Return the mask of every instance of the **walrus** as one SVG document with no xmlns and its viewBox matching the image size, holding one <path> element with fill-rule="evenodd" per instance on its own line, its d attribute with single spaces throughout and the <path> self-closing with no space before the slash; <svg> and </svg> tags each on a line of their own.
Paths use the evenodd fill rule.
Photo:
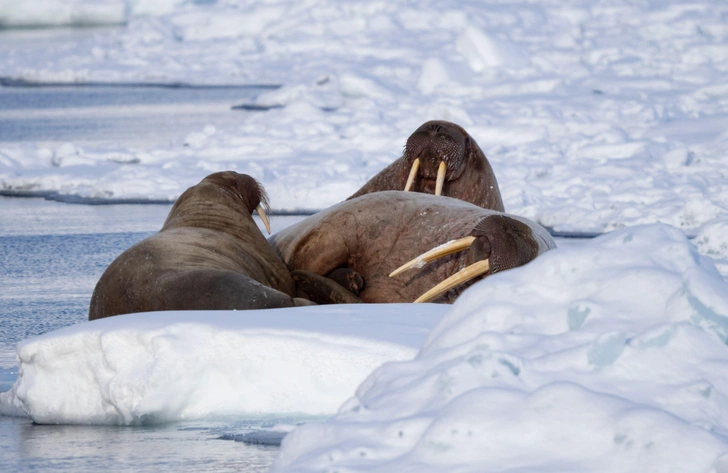
<svg viewBox="0 0 728 473">
<path fill-rule="evenodd" d="M 252 218 L 252 212 L 257 210 L 270 234 L 267 217 L 268 199 L 261 185 L 250 176 L 228 171 L 209 175 L 198 184 L 186 190 L 174 204 L 161 230 L 156 234 L 136 244 L 121 254 L 105 271 L 94 289 L 89 308 L 89 320 L 127 313 L 172 310 L 202 310 L 255 309 L 307 305 L 307 301 L 294 298 L 296 291 L 295 284 L 288 270 L 265 239 Z"/>
<path fill-rule="evenodd" d="M 277 253 L 288 267 L 305 293 L 315 302 L 357 302 L 342 286 L 326 277 L 333 272 L 342 269 L 359 274 L 364 284 L 357 297 L 363 302 L 421 302 L 428 301 L 451 303 L 471 284 L 482 277 L 527 263 L 543 252 L 556 246 L 548 232 L 537 224 L 527 219 L 484 208 L 450 197 L 399 191 L 383 191 L 364 195 L 331 207 L 281 231 L 269 239 Z M 404 272 L 418 267 L 418 272 Z"/>
<path fill-rule="evenodd" d="M 403 155 L 372 178 L 348 199 L 353 199 L 369 193 L 387 190 L 402 190 L 448 196 L 468 202 L 483 208 L 504 212 L 505 211 L 495 175 L 486 157 L 474 139 L 459 125 L 445 121 L 428 121 L 419 127 L 407 140 Z"/>
</svg>

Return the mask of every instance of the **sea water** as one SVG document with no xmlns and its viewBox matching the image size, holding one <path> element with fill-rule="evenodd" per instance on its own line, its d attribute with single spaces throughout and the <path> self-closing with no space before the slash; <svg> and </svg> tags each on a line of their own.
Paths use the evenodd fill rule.
<svg viewBox="0 0 728 473">
<path fill-rule="evenodd" d="M 38 199 L 0 197 L 0 348 L 0 392 L 10 389 L 17 376 L 15 345 L 21 340 L 86 320 L 89 301 L 96 282 L 108 265 L 126 248 L 159 230 L 171 205 L 121 205 L 89 206 L 68 204 Z M 0 471 L 62 470 L 67 471 L 232 471 L 253 472 L 266 471 L 278 451 L 278 446 L 242 443 L 243 439 L 255 441 L 255 432 L 277 423 L 295 424 L 310 419 L 298 418 L 242 419 L 238 417 L 221 417 L 186 422 L 135 427 L 66 425 L 35 425 L 28 418 L 0 417 Z M 271 222 L 275 232 L 303 217 L 272 217 Z"/>
</svg>

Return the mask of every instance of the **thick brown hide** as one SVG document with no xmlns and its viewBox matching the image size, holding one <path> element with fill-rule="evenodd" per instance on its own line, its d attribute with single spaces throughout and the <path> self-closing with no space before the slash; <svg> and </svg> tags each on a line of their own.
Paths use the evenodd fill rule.
<svg viewBox="0 0 728 473">
<path fill-rule="evenodd" d="M 495 175 L 486 157 L 474 139 L 459 125 L 445 121 L 430 121 L 422 125 L 408 138 L 403 155 L 371 179 L 358 191 L 348 199 L 352 199 L 370 193 L 388 190 L 404 190 L 413 162 L 419 158 L 419 171 L 411 190 L 422 193 L 435 194 L 437 172 L 441 162 L 446 162 L 447 168 L 442 195 L 469 202 L 479 207 L 504 212 L 504 207 Z"/>
<path fill-rule="evenodd" d="M 290 270 L 305 270 L 324 276 L 339 268 L 349 268 L 360 274 L 366 283 L 359 295 L 363 302 L 411 302 L 441 281 L 477 260 L 489 258 L 492 269 L 488 274 L 524 264 L 555 245 L 547 231 L 535 223 L 523 218 L 485 209 L 453 198 L 401 191 L 385 191 L 365 195 L 344 202 L 316 214 L 276 234 L 269 240 Z M 476 243 L 468 250 L 450 255 L 412 271 L 390 278 L 389 274 L 404 263 L 441 244 L 470 235 L 477 236 Z M 438 298 L 436 302 L 452 302 L 471 282 L 454 288 Z"/>
<path fill-rule="evenodd" d="M 169 310 L 252 309 L 294 306 L 295 284 L 287 269 L 270 246 L 254 222 L 251 213 L 260 205 L 267 209 L 267 200 L 262 188 L 252 177 L 229 171 L 212 174 L 183 193 L 173 207 L 162 229 L 156 234 L 126 250 L 109 266 L 96 285 L 89 308 L 89 320 L 127 313 Z"/>
</svg>

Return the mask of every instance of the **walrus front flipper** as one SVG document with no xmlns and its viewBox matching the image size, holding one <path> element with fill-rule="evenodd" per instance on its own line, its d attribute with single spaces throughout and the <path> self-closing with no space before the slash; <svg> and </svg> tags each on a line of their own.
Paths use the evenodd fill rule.
<svg viewBox="0 0 728 473">
<path fill-rule="evenodd" d="M 360 274 L 352 269 L 348 268 L 338 268 L 327 275 L 326 277 L 334 281 L 352 293 L 357 297 L 365 288 L 365 284 L 364 280 Z"/>
<path fill-rule="evenodd" d="M 312 301 L 318 304 L 337 304 L 362 303 L 361 299 L 333 280 L 305 270 L 296 270 L 291 272 L 291 276 L 296 283 L 299 289 L 306 293 Z"/>
</svg>

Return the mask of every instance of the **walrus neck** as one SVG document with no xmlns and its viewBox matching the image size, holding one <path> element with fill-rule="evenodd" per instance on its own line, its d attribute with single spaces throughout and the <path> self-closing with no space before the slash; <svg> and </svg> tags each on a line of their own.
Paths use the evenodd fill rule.
<svg viewBox="0 0 728 473">
<path fill-rule="evenodd" d="M 232 194 L 225 194 L 222 198 L 219 194 L 212 198 L 205 198 L 205 194 L 210 192 L 223 193 L 223 189 L 202 189 L 190 193 L 186 192 L 176 201 L 161 231 L 173 228 L 190 227 L 204 228 L 224 232 L 236 236 L 250 230 L 251 226 L 255 226 L 251 213 L 240 199 L 235 198 Z"/>
</svg>

